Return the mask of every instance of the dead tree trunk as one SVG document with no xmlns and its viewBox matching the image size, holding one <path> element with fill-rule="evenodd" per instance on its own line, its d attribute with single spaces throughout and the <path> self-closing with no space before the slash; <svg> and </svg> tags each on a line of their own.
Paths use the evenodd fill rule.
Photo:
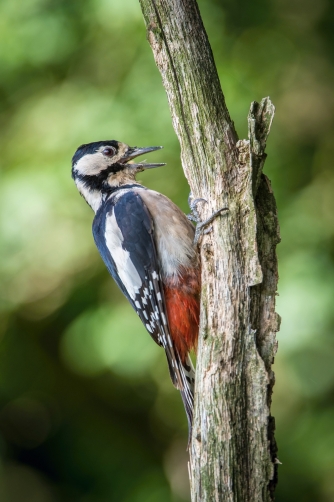
<svg viewBox="0 0 334 502">
<path fill-rule="evenodd" d="M 265 502 L 273 501 L 276 481 L 276 447 L 274 437 L 274 421 L 269 412 L 274 377 L 271 367 L 276 349 L 275 334 L 279 326 L 278 316 L 275 312 L 275 298 L 277 283 L 277 267 L 275 249 L 279 236 L 275 201 L 269 181 L 262 173 L 265 156 L 264 149 L 275 110 L 269 98 L 252 103 L 248 119 L 250 139 L 239 141 L 225 104 L 211 50 L 195 0 L 140 0 L 147 28 L 148 38 L 166 90 L 175 130 L 181 145 L 182 165 L 194 197 L 204 198 L 209 203 L 198 206 L 203 219 L 224 206 L 230 210 L 215 219 L 212 232 L 203 238 L 201 247 L 202 277 L 201 322 L 196 374 L 195 416 L 190 453 L 190 477 L 193 502 Z"/>
</svg>

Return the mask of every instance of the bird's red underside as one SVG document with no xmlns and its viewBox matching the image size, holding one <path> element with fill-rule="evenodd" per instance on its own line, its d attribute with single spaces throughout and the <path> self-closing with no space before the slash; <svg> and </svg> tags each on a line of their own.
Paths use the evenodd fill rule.
<svg viewBox="0 0 334 502">
<path fill-rule="evenodd" d="M 191 277 L 182 277 L 182 282 L 178 284 L 172 284 L 164 285 L 164 289 L 167 313 L 172 340 L 178 351 L 183 363 L 189 351 L 197 349 L 198 334 L 199 328 L 199 323 L 200 305 L 199 300 L 200 286 L 198 274 L 196 274 L 196 278 L 192 272 Z"/>
</svg>

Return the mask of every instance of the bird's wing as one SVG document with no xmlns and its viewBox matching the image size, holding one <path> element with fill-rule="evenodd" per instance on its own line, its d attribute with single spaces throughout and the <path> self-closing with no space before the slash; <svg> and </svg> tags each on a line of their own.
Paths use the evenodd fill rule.
<svg viewBox="0 0 334 502">
<path fill-rule="evenodd" d="M 97 214 L 93 224 L 93 235 L 99 251 L 110 273 L 137 313 L 154 340 L 160 345 L 164 345 L 161 330 L 161 326 L 166 318 L 163 300 L 163 291 L 161 282 L 153 237 L 153 224 L 151 216 L 139 195 L 132 192 L 126 192 L 115 200 L 109 199 Z"/>
<path fill-rule="evenodd" d="M 183 365 L 171 338 L 166 311 L 163 286 L 159 270 L 156 248 L 153 235 L 154 228 L 152 218 L 146 206 L 138 193 L 126 191 L 123 195 L 109 198 L 97 213 L 93 225 L 93 235 L 99 251 L 110 273 L 137 313 L 147 330 L 155 341 L 165 349 L 170 373 L 173 383 L 181 392 L 188 418 L 191 422 L 193 403 L 193 368 L 188 365 L 192 363 Z"/>
</svg>

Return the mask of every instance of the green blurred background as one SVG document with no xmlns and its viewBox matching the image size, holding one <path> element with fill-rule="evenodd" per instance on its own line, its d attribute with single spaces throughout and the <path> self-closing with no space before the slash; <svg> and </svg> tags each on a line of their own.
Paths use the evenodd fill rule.
<svg viewBox="0 0 334 502">
<path fill-rule="evenodd" d="M 166 194 L 186 211 L 188 190 L 180 165 L 178 143 L 172 128 L 166 97 L 146 36 L 139 5 L 136 0 L 2 0 L 0 4 L 1 145 L 0 222 L 1 227 L 0 422 L 0 500 L 4 502 L 180 502 L 189 500 L 186 446 L 186 421 L 179 395 L 171 386 L 164 354 L 152 341 L 111 280 L 95 248 L 91 232 L 92 212 L 80 197 L 70 177 L 70 161 L 77 145 L 103 139 L 117 139 L 135 146 L 164 145 L 164 151 L 154 154 L 154 160 L 168 162 L 165 168 L 142 174 L 143 183 Z M 334 341 L 333 337 L 334 261 L 333 225 L 334 221 L 333 121 L 334 43 L 333 5 L 327 0 L 201 0 L 200 6 L 216 60 L 227 104 L 241 138 L 247 135 L 246 119 L 250 103 L 269 94 L 278 109 L 268 144 L 265 170 L 272 182 L 278 204 L 282 239 L 279 249 L 280 277 L 277 311 L 283 316 L 275 367 L 277 381 L 274 391 L 273 413 L 276 417 L 280 465 L 277 502 L 334 501 Z"/>
</svg>

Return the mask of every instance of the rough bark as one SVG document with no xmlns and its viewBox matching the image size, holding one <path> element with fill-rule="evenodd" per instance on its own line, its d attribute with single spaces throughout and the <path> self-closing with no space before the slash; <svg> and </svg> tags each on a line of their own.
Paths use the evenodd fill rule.
<svg viewBox="0 0 334 502">
<path fill-rule="evenodd" d="M 279 325 L 275 307 L 277 281 L 276 244 L 280 241 L 275 202 L 269 180 L 261 173 L 265 159 L 264 149 L 274 113 L 274 108 L 269 98 L 252 103 L 248 119 L 250 139 L 239 141 L 227 109 L 207 36 L 195 0 L 140 0 L 147 28 L 148 38 L 167 93 L 174 127 L 180 142 L 182 165 L 194 197 L 204 198 L 208 203 L 198 205 L 203 220 L 222 206 L 230 210 L 215 219 L 211 233 L 203 237 L 201 246 L 202 276 L 201 321 L 196 373 L 195 415 L 190 454 L 190 473 L 192 502 L 273 501 L 276 478 L 276 447 L 274 437 L 274 422 L 269 413 L 274 376 L 271 367 L 276 349 L 275 335 Z"/>
</svg>

